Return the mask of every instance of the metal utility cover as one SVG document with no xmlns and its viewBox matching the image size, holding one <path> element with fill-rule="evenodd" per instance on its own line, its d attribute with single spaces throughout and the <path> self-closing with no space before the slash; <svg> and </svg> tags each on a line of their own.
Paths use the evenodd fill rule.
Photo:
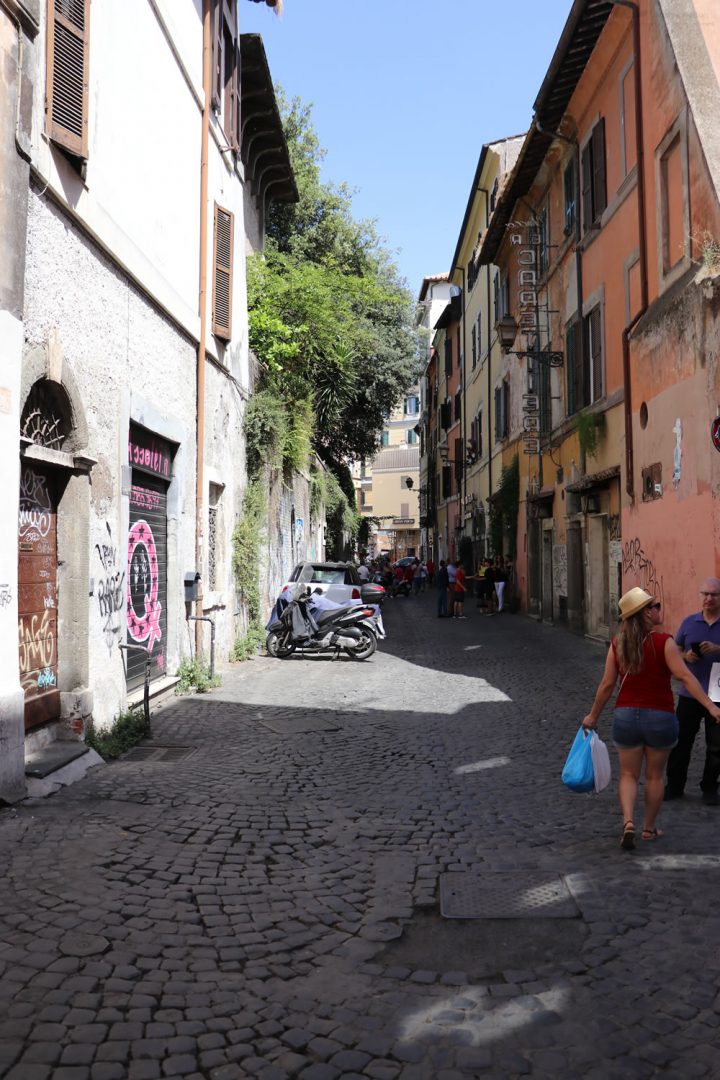
<svg viewBox="0 0 720 1080">
<path fill-rule="evenodd" d="M 551 872 L 529 871 L 491 872 L 478 874 L 462 873 L 447 873 L 440 876 L 441 915 L 446 918 L 466 919 L 577 918 L 580 913 L 564 880 L 560 875 Z"/>
<path fill-rule="evenodd" d="M 121 760 L 132 763 L 161 763 L 174 764 L 185 760 L 194 753 L 196 747 L 180 746 L 165 746 L 157 745 L 139 745 L 131 749 L 124 755 Z"/>
</svg>

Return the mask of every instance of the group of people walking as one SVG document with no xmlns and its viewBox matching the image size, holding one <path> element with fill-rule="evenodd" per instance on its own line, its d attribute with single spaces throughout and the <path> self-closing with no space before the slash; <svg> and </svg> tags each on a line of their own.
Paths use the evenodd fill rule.
<svg viewBox="0 0 720 1080">
<path fill-rule="evenodd" d="M 653 842 L 663 835 L 656 823 L 663 801 L 683 797 L 694 741 L 704 720 L 706 753 L 701 785 L 703 803 L 713 806 L 719 805 L 718 786 L 720 779 L 720 709 L 713 697 L 720 698 L 720 578 L 708 577 L 700 586 L 701 609 L 684 618 L 675 637 L 662 631 L 662 602 L 641 588 L 630 589 L 619 601 L 620 625 L 608 651 L 603 674 L 591 709 L 582 722 L 585 729 L 594 729 L 617 684 L 621 680 L 613 716 L 612 735 L 620 760 L 619 797 L 623 821 L 620 845 L 625 851 L 635 848 L 635 805 L 640 777 L 644 765 L 644 814 L 641 839 Z M 671 682 L 673 676 L 681 683 L 676 710 Z"/>
<path fill-rule="evenodd" d="M 465 619 L 465 603 L 468 595 L 472 595 L 472 587 L 467 583 L 474 582 L 478 608 L 486 615 L 498 614 L 503 611 L 506 588 L 512 577 L 512 562 L 498 554 L 494 560 L 486 559 L 481 560 L 474 574 L 466 574 L 464 564 L 458 560 L 440 561 L 437 573 L 437 616 Z"/>
</svg>

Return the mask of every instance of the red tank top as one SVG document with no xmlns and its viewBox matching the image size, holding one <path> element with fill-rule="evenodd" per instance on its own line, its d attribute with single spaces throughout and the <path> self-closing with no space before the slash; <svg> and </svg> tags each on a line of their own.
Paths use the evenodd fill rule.
<svg viewBox="0 0 720 1080">
<path fill-rule="evenodd" d="M 643 669 L 637 674 L 625 674 L 620 668 L 620 673 L 623 679 L 619 693 L 614 707 L 635 707 L 674 712 L 675 706 L 671 683 L 671 673 L 665 661 L 664 652 L 666 641 L 673 636 L 666 633 L 654 632 L 647 635 L 643 644 Z M 612 648 L 619 669 L 615 639 L 612 638 Z"/>
</svg>

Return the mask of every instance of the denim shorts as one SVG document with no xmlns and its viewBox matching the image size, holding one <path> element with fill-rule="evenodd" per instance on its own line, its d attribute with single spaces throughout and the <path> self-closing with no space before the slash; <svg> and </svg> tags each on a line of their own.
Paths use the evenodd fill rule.
<svg viewBox="0 0 720 1080">
<path fill-rule="evenodd" d="M 621 707 L 614 710 L 612 734 L 615 746 L 624 749 L 630 749 L 645 745 L 655 749 L 670 750 L 677 744 L 679 727 L 675 713 L 662 710 L 632 707 Z"/>
</svg>

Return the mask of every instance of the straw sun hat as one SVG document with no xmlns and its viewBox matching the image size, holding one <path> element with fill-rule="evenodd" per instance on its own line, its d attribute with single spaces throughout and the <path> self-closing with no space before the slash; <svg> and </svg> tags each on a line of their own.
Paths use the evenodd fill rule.
<svg viewBox="0 0 720 1080">
<path fill-rule="evenodd" d="M 654 598 L 643 589 L 639 587 L 634 587 L 624 594 L 619 601 L 620 616 L 621 620 L 625 620 L 636 614 L 653 602 Z"/>
</svg>

